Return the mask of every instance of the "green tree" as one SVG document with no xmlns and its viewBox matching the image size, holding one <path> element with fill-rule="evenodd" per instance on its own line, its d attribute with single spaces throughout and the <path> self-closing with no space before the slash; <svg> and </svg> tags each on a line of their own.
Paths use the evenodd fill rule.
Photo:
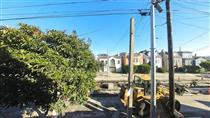
<svg viewBox="0 0 210 118">
<path fill-rule="evenodd" d="M 200 63 L 200 66 L 204 68 L 208 71 L 210 71 L 210 60 L 203 62 Z"/>
<path fill-rule="evenodd" d="M 86 100 L 89 93 L 94 87 L 95 85 L 94 77 L 96 76 L 97 64 L 92 53 L 89 48 L 89 44 L 82 39 L 78 38 L 76 32 L 70 34 L 66 34 L 65 32 L 53 30 L 50 30 L 45 33 L 41 31 L 38 27 L 30 26 L 26 24 L 20 24 L 18 29 L 14 28 L 5 28 L 0 30 L 0 97 L 0 106 L 6 107 L 18 106 L 22 106 L 30 104 L 33 104 L 39 108 L 41 108 L 47 112 L 48 110 L 53 109 L 60 112 L 66 107 L 67 103 L 82 103 Z"/>
</svg>

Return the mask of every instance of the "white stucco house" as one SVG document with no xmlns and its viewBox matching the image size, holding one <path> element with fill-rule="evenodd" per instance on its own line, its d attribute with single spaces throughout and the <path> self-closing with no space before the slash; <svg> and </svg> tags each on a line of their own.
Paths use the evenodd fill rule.
<svg viewBox="0 0 210 118">
<path fill-rule="evenodd" d="M 108 72 L 121 72 L 122 64 L 121 57 L 117 55 L 113 56 L 109 56 L 105 55 L 107 56 L 98 56 L 97 60 L 101 62 L 102 64 L 103 62 L 103 70 L 100 70 L 104 72 L 110 71 Z"/>
<path fill-rule="evenodd" d="M 193 59 L 191 58 L 193 58 L 192 53 L 193 52 L 187 51 L 177 51 L 179 52 L 174 52 L 174 55 L 179 56 L 181 56 L 182 60 L 182 66 L 188 65 L 192 65 L 192 63 Z"/>
</svg>

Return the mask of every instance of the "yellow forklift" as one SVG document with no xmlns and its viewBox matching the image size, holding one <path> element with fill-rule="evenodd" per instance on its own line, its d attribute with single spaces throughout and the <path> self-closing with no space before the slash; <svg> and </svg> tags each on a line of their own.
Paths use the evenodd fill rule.
<svg viewBox="0 0 210 118">
<path fill-rule="evenodd" d="M 133 88 L 133 114 L 136 115 L 143 117 L 148 116 L 150 112 L 150 84 L 150 79 L 149 75 L 145 74 L 134 75 Z M 159 105 L 161 104 L 168 113 L 170 112 L 169 103 L 169 92 L 168 88 L 158 83 L 157 86 L 156 98 L 157 100 L 157 106 L 159 103 Z M 124 105 L 126 108 L 128 105 L 128 101 L 129 91 L 127 85 L 122 85 L 120 91 L 120 97 L 121 101 Z M 176 100 L 175 103 L 175 107 L 176 111 L 180 111 L 181 106 L 180 102 Z"/>
</svg>

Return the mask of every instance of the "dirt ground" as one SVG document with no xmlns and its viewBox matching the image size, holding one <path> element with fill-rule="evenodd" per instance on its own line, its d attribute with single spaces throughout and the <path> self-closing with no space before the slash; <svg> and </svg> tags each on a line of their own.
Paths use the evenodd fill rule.
<svg viewBox="0 0 210 118">
<path fill-rule="evenodd" d="M 121 103 L 118 94 L 113 94 L 104 96 L 98 95 L 91 96 L 87 102 L 88 103 L 86 103 L 82 105 L 77 105 L 69 106 L 64 115 L 62 116 L 65 118 L 126 118 L 126 109 Z M 210 118 L 210 95 L 200 94 L 194 95 L 190 94 L 186 94 L 183 96 L 176 96 L 176 99 L 180 101 L 182 105 L 181 106 L 181 112 L 185 117 L 186 118 L 190 118 L 194 117 L 199 118 Z M 8 110 L 4 110 L 0 109 L 0 118 L 21 118 L 22 110 L 21 110 L 17 108 L 9 108 Z M 125 74 L 117 74 L 113 73 L 108 76 L 104 73 L 99 73 L 97 77 L 96 78 L 97 82 L 99 80 L 127 80 L 127 75 Z M 198 74 L 175 74 L 175 81 L 183 81 L 188 80 L 186 81 L 196 80 L 194 79 L 201 80 L 202 75 Z M 167 81 L 168 79 L 168 74 L 166 73 L 163 74 L 157 73 L 157 79 L 163 81 Z M 208 80 L 207 82 L 207 86 L 210 86 Z"/>
<path fill-rule="evenodd" d="M 126 118 L 126 112 L 125 108 L 121 103 L 119 98 L 116 94 L 115 96 L 98 96 L 90 97 L 86 104 L 81 105 L 77 105 L 69 106 L 69 108 L 68 108 L 63 116 L 63 118 Z M 186 118 L 210 118 L 210 95 L 207 95 L 200 94 L 196 95 L 192 95 L 176 96 L 176 100 L 177 98 L 181 103 L 181 112 L 185 117 Z M 15 109 L 14 108 L 0 113 L 0 118 L 21 118 L 21 110 Z"/>
<path fill-rule="evenodd" d="M 98 80 L 127 80 L 128 76 L 128 74 L 112 73 L 107 74 L 109 75 L 108 77 L 106 72 L 102 72 L 104 73 L 98 73 L 96 79 L 95 77 L 96 82 Z M 175 73 L 175 80 L 178 80 L 176 81 L 181 80 L 183 81 L 188 80 L 202 80 L 202 76 L 205 74 L 199 74 L 183 73 Z M 168 79 L 168 73 L 156 73 L 156 76 L 157 80 L 167 81 Z"/>
<path fill-rule="evenodd" d="M 118 96 L 114 96 L 112 97 L 93 97 L 89 99 L 87 103 L 81 106 L 73 106 L 69 107 L 70 111 L 69 109 L 64 118 L 121 118 L 126 117 L 126 111 L 123 105 L 120 103 L 119 98 Z M 186 118 L 194 117 L 199 118 L 210 118 L 210 95 L 206 95 L 200 94 L 198 95 L 192 95 L 176 96 L 176 99 L 180 101 L 182 105 L 181 106 L 181 112 L 185 117 Z"/>
</svg>

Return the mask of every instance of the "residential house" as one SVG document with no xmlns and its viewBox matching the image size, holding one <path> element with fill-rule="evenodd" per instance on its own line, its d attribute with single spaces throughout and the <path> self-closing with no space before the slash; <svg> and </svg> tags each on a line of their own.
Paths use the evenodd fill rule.
<svg viewBox="0 0 210 118">
<path fill-rule="evenodd" d="M 182 63 L 183 65 L 182 61 L 182 57 L 178 55 L 174 55 L 173 57 L 174 61 L 174 66 L 177 67 L 182 67 Z"/>
<path fill-rule="evenodd" d="M 158 68 L 162 68 L 162 64 L 163 60 L 162 62 L 162 56 L 157 52 L 155 52 L 155 56 L 156 54 L 155 59 L 155 66 Z M 148 63 L 152 62 L 150 61 L 151 59 L 151 55 L 150 57 L 151 53 L 150 52 L 148 53 L 149 61 Z"/>
<path fill-rule="evenodd" d="M 143 64 L 143 54 L 141 53 L 134 53 L 133 62 L 134 65 L 139 65 Z M 129 55 L 126 53 L 122 54 L 121 52 L 120 56 L 121 54 L 122 61 L 122 65 L 129 65 Z"/>
<path fill-rule="evenodd" d="M 174 52 L 174 56 L 175 55 L 181 56 L 182 60 L 182 66 L 188 65 L 192 65 L 192 60 L 193 62 L 192 56 L 192 52 L 188 51 L 177 51 L 179 52 Z"/>
<path fill-rule="evenodd" d="M 148 64 L 150 61 L 150 57 L 148 55 L 144 54 L 143 55 L 143 64 Z"/>
<path fill-rule="evenodd" d="M 207 61 L 208 60 L 204 57 L 196 57 L 196 55 L 193 59 L 193 65 L 196 66 L 200 66 L 200 63 L 203 62 Z"/>
<path fill-rule="evenodd" d="M 158 53 L 161 55 L 162 59 L 162 67 L 166 69 L 167 71 L 169 67 L 168 54 L 168 53 L 162 50 L 161 53 Z M 182 57 L 180 56 L 176 53 L 175 52 L 173 56 L 174 62 L 174 67 L 182 67 Z"/>
<path fill-rule="evenodd" d="M 103 62 L 103 69 L 100 71 L 104 72 L 108 72 L 106 71 L 113 72 L 121 72 L 121 65 L 122 67 L 121 57 L 117 55 L 113 56 L 103 55 L 105 54 L 100 54 L 99 56 L 98 54 L 97 60 L 101 62 L 102 64 Z"/>
</svg>

